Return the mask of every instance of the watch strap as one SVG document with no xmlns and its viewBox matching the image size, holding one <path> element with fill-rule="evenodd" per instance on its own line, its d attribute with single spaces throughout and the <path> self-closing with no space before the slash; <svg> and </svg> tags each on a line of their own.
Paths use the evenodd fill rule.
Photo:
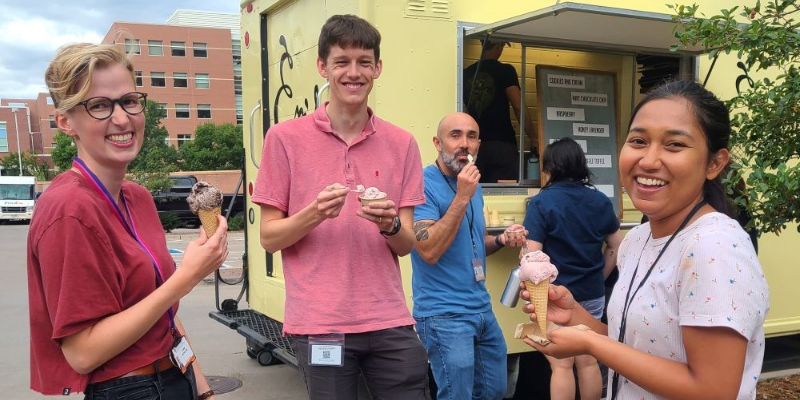
<svg viewBox="0 0 800 400">
<path fill-rule="evenodd" d="M 393 236 L 400 232 L 401 226 L 401 222 L 398 215 L 393 218 L 392 230 L 390 231 L 380 231 L 381 234 L 386 237 Z"/>
</svg>

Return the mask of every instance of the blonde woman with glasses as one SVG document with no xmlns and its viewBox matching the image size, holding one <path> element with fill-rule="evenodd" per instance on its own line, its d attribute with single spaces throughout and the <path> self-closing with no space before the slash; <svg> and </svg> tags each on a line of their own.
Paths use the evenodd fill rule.
<svg viewBox="0 0 800 400">
<path fill-rule="evenodd" d="M 145 188 L 125 180 L 126 169 L 140 151 L 144 138 L 146 94 L 135 91 L 133 66 L 122 52 L 114 45 L 74 44 L 60 48 L 44 75 L 56 109 L 55 121 L 59 129 L 73 138 L 78 154 L 71 168 L 58 176 L 39 199 L 28 236 L 28 273 L 31 340 L 31 389 L 46 395 L 65 395 L 82 391 L 87 399 L 208 399 L 214 396 L 195 358 L 177 313 L 179 299 L 188 293 L 204 277 L 219 267 L 227 255 L 226 221 L 220 216 L 220 227 L 210 238 L 203 233 L 189 245 L 178 270 L 167 248 L 165 236 L 150 194 Z"/>
</svg>

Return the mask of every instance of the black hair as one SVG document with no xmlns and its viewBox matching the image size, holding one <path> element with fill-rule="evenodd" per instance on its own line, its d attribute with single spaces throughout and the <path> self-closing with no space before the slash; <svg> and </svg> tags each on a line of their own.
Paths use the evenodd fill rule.
<svg viewBox="0 0 800 400">
<path fill-rule="evenodd" d="M 329 18 L 322 27 L 318 41 L 318 57 L 324 62 L 326 62 L 332 46 L 338 46 L 344 49 L 354 47 L 369 50 L 373 50 L 376 63 L 380 58 L 380 49 L 381 35 L 375 27 L 365 20 L 355 15 L 348 14 L 346 15 L 334 15 Z"/>
<path fill-rule="evenodd" d="M 648 93 L 640 103 L 634 108 L 628 127 L 629 131 L 632 123 L 639 110 L 650 101 L 662 99 L 682 99 L 688 102 L 695 117 L 705 136 L 707 147 L 709 152 L 708 161 L 712 159 L 718 151 L 729 148 L 731 129 L 729 113 L 727 107 L 711 92 L 698 83 L 690 80 L 673 80 L 661 84 Z M 736 218 L 736 212 L 733 203 L 722 186 L 722 178 L 728 174 L 728 166 L 726 166 L 714 180 L 706 180 L 703 190 L 704 199 L 718 211 L 726 214 L 732 218 Z"/>
<path fill-rule="evenodd" d="M 543 171 L 549 174 L 549 178 L 545 188 L 553 183 L 564 181 L 580 182 L 587 186 L 592 186 L 593 175 L 588 167 L 586 158 L 583 150 L 577 142 L 570 137 L 564 137 L 549 144 L 545 149 L 542 158 L 542 163 Z"/>
</svg>

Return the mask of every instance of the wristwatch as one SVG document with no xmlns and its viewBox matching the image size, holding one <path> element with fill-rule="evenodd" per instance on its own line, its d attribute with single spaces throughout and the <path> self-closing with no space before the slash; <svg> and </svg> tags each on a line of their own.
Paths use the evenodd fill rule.
<svg viewBox="0 0 800 400">
<path fill-rule="evenodd" d="M 395 216 L 393 219 L 392 227 L 391 231 L 380 231 L 381 234 L 385 237 L 393 236 L 397 234 L 400 231 L 401 227 L 401 222 L 399 217 Z"/>
</svg>

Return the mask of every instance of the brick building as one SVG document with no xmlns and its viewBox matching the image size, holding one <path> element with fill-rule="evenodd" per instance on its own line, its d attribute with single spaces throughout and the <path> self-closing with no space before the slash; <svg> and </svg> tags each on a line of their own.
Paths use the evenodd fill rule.
<svg viewBox="0 0 800 400">
<path fill-rule="evenodd" d="M 162 119 L 162 123 L 168 131 L 170 143 L 178 147 L 185 141 L 192 140 L 196 126 L 208 122 L 218 123 L 237 123 L 234 83 L 232 42 L 230 29 L 119 22 L 114 22 L 104 38 L 103 43 L 113 43 L 123 48 L 133 61 L 137 89 L 148 94 L 148 99 L 158 102 L 167 112 L 166 118 Z"/>
<path fill-rule="evenodd" d="M 241 91 L 241 63 L 238 14 L 185 10 L 177 10 L 165 24 L 114 22 L 103 39 L 103 43 L 114 43 L 127 52 L 134 64 L 137 90 L 147 93 L 148 99 L 156 101 L 166 109 L 168 115 L 161 121 L 169 133 L 169 143 L 176 147 L 193 138 L 196 126 L 208 122 L 242 124 Z M 36 99 L 0 99 L 0 159 L 16 152 L 27 153 L 32 149 L 34 154 L 51 164 L 50 154 L 55 144 L 53 138 L 57 132 L 54 120 L 55 109 L 48 93 L 39 93 Z"/>
</svg>

